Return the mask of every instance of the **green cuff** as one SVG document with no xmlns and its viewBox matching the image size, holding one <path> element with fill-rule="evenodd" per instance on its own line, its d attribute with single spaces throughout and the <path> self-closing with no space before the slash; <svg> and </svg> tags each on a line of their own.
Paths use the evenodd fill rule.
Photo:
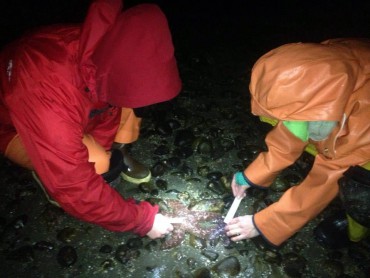
<svg viewBox="0 0 370 278">
<path fill-rule="evenodd" d="M 348 233 L 349 237 L 352 242 L 358 242 L 369 235 L 370 233 L 370 229 L 363 226 L 357 222 L 351 217 L 347 214 L 348 226 Z"/>
<path fill-rule="evenodd" d="M 236 173 L 235 174 L 235 181 L 238 186 L 247 186 L 249 185 L 245 178 L 244 174 L 242 172 L 238 172 Z"/>
<path fill-rule="evenodd" d="M 294 135 L 298 138 L 302 140 L 303 142 L 307 142 L 308 140 L 309 133 L 308 132 L 308 122 L 306 121 L 283 121 L 284 126 Z"/>
</svg>

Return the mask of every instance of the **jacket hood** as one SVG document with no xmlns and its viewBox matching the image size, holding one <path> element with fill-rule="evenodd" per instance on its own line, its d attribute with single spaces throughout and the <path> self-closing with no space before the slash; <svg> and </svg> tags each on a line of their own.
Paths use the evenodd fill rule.
<svg viewBox="0 0 370 278">
<path fill-rule="evenodd" d="M 149 4 L 142 4 L 129 9 L 119 15 L 114 23 L 98 44 L 92 56 L 92 60 L 96 67 L 96 89 L 99 100 L 106 102 L 114 106 L 132 108 L 141 107 L 169 100 L 175 97 L 181 91 L 181 82 L 174 54 L 174 49 L 168 24 L 164 15 L 157 6 Z"/>
<path fill-rule="evenodd" d="M 252 70 L 250 86 L 252 111 L 253 114 L 271 117 L 281 120 L 322 121 L 338 121 L 342 119 L 346 103 L 358 84 L 358 77 L 360 68 L 358 60 L 351 53 L 350 49 L 340 44 L 296 43 L 281 46 L 263 55 L 255 64 Z"/>
</svg>

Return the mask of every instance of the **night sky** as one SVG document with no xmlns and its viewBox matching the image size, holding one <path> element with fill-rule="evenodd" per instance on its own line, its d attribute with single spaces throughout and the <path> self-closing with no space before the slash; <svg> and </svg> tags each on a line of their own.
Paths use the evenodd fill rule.
<svg viewBox="0 0 370 278">
<path fill-rule="evenodd" d="M 190 35 L 189 39 L 205 44 L 222 43 L 230 41 L 244 43 L 248 40 L 255 44 L 260 44 L 262 48 L 270 48 L 285 43 L 299 41 L 319 41 L 336 37 L 370 37 L 370 1 L 331 0 L 309 1 L 298 0 L 294 1 L 232 0 L 227 1 L 217 0 L 212 1 L 200 0 L 159 0 L 153 1 L 129 0 L 124 2 L 126 8 L 142 2 L 157 3 L 167 15 L 174 37 Z M 81 22 L 85 15 L 90 0 L 13 0 L 11 1 L 1 1 L 0 7 L 1 15 L 0 20 L 1 28 L 1 46 L 17 37 L 26 30 L 42 25 L 67 22 Z"/>
</svg>

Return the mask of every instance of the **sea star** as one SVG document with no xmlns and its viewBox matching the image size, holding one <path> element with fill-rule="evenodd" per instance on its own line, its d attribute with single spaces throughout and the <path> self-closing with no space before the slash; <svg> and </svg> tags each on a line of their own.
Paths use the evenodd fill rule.
<svg viewBox="0 0 370 278">
<path fill-rule="evenodd" d="M 189 233 L 203 239 L 207 239 L 214 229 L 216 225 L 211 225 L 209 224 L 219 223 L 221 220 L 221 214 L 216 212 L 208 211 L 203 211 L 190 209 L 181 202 L 177 200 L 172 200 L 166 200 L 168 211 L 162 212 L 165 215 L 172 218 L 183 218 L 182 223 L 178 223 L 174 224 L 174 231 L 164 241 L 161 246 L 161 250 L 170 249 L 181 244 L 185 237 L 185 233 Z"/>
</svg>

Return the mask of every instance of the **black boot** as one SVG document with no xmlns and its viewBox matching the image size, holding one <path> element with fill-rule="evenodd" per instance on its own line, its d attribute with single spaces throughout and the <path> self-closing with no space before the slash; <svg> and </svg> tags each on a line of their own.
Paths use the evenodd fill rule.
<svg viewBox="0 0 370 278">
<path fill-rule="evenodd" d="M 340 211 L 335 214 L 325 219 L 321 222 L 318 225 L 314 230 L 314 236 L 317 242 L 324 247 L 332 249 L 337 249 L 347 247 L 349 246 L 350 242 L 348 235 L 348 221 L 346 215 L 344 211 Z"/>
<path fill-rule="evenodd" d="M 150 181 L 151 177 L 151 173 L 149 169 L 144 165 L 136 160 L 132 157 L 131 156 L 128 150 L 128 146 L 125 144 L 117 143 L 113 143 L 112 148 L 113 149 L 117 149 L 121 151 L 123 155 L 123 161 L 126 167 L 125 168 L 121 173 L 122 178 L 127 181 L 136 184 L 138 184 Z"/>
<path fill-rule="evenodd" d="M 120 174 L 124 169 L 125 171 L 126 167 L 123 161 L 123 155 L 119 150 L 115 149 L 113 149 L 111 153 L 110 163 L 109 170 L 101 175 L 104 179 L 111 187 L 116 188 L 120 182 L 121 180 Z"/>
</svg>

